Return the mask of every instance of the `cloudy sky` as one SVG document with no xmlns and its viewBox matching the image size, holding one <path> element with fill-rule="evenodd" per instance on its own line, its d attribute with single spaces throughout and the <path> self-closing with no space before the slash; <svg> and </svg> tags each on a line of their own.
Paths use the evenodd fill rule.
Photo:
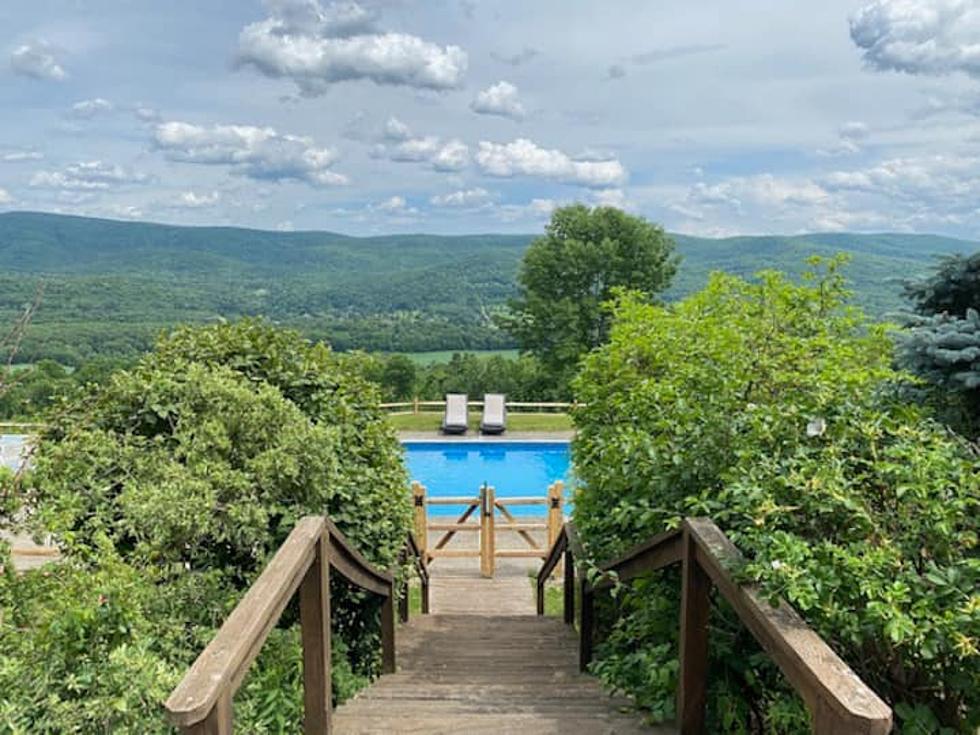
<svg viewBox="0 0 980 735">
<path fill-rule="evenodd" d="M 574 201 L 620 205 L 678 231 L 706 235 L 840 230 L 935 232 L 980 239 L 980 0 L 605 0 L 417 0 L 169 0 L 3 0 L 0 14 L 0 210 L 39 210 L 190 224 L 223 224 L 286 229 L 329 229 L 348 233 L 536 231 L 554 206 Z"/>
</svg>

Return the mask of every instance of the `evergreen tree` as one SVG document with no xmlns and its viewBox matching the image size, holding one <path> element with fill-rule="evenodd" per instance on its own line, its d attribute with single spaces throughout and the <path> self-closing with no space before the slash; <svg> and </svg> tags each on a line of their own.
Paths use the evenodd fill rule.
<svg viewBox="0 0 980 735">
<path fill-rule="evenodd" d="M 905 283 L 905 295 L 912 302 L 914 312 L 906 316 L 906 331 L 901 335 L 899 356 L 903 366 L 938 388 L 942 405 L 951 423 L 975 436 L 980 425 L 980 252 L 969 256 L 955 255 L 943 259 L 933 274 L 923 279 Z"/>
</svg>

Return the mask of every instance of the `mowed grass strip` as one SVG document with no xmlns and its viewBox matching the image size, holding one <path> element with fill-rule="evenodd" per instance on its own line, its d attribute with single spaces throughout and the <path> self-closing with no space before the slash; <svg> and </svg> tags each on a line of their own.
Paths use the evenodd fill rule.
<svg viewBox="0 0 980 735">
<path fill-rule="evenodd" d="M 570 431 L 574 429 L 570 415 L 563 413 L 507 413 L 507 430 L 513 432 L 557 432 Z M 398 431 L 427 432 L 439 433 L 443 413 L 428 413 L 393 415 L 388 417 L 391 424 Z M 469 428 L 471 433 L 479 433 L 481 416 L 479 411 L 471 411 L 469 417 Z"/>
</svg>

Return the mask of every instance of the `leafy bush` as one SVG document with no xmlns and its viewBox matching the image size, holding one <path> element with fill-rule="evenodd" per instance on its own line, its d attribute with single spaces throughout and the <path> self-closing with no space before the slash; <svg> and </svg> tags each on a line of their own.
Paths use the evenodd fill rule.
<svg viewBox="0 0 980 735">
<path fill-rule="evenodd" d="M 35 666 L 45 682 L 33 699 L 23 687 L 11 702 L 23 732 L 154 732 L 149 722 L 162 722 L 161 699 L 201 650 L 301 515 L 327 513 L 369 560 L 383 567 L 393 565 L 409 527 L 410 513 L 400 447 L 377 407 L 377 391 L 325 348 L 310 346 L 295 333 L 280 331 L 258 321 L 237 324 L 176 331 L 131 371 L 123 371 L 58 411 L 40 445 L 30 483 L 34 524 L 55 534 L 70 563 L 46 572 L 54 582 L 45 584 L 39 572 L 6 582 L 0 600 L 10 600 L 2 631 L 4 654 L 0 667 L 9 680 L 30 680 Z M 295 711 L 269 703 L 289 700 L 298 708 L 300 681 L 293 665 L 300 660 L 294 610 L 287 610 L 283 629 L 275 632 L 236 704 L 248 732 L 278 732 L 276 724 Z M 377 604 L 334 577 L 335 695 L 344 696 L 378 670 Z M 69 675 L 91 680 L 90 688 L 46 683 Z M 70 718 L 84 715 L 67 703 L 86 700 L 85 723 Z M 118 603 L 121 623 L 106 616 Z M 271 671 L 293 671 L 278 681 Z M 63 629 L 73 619 L 78 631 Z"/>
<path fill-rule="evenodd" d="M 847 308 L 837 261 L 799 286 L 774 273 L 762 273 L 755 284 L 717 274 L 705 290 L 669 308 L 650 306 L 625 295 L 616 303 L 610 344 L 590 355 L 576 384 L 578 436 L 572 450 L 582 486 L 575 498 L 575 519 L 595 558 L 604 558 L 691 515 L 712 516 L 750 560 L 741 574 L 761 584 L 765 594 L 784 596 L 873 689 L 894 705 L 907 732 L 929 732 L 921 723 L 930 721 L 971 733 L 980 723 L 980 561 L 977 554 L 980 500 L 977 460 L 970 447 L 898 397 L 891 386 L 904 378 L 892 369 L 890 343 L 883 326 L 866 324 L 859 313 Z M 679 584 L 665 572 L 624 595 L 623 615 L 605 642 L 596 670 L 612 684 L 632 691 L 659 716 L 673 713 Z M 709 709 L 712 732 L 805 731 L 806 717 L 778 674 L 725 605 L 715 602 Z"/>
</svg>

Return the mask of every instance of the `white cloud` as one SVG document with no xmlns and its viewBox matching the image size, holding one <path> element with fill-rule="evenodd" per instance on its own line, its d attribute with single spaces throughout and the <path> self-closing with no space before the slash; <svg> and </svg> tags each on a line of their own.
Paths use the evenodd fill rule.
<svg viewBox="0 0 980 735">
<path fill-rule="evenodd" d="M 500 81 L 484 90 L 480 91 L 469 107 L 478 114 L 494 115 L 506 117 L 516 120 L 522 120 L 525 115 L 525 109 L 519 98 L 519 93 L 516 86 L 506 81 Z"/>
<path fill-rule="evenodd" d="M 553 211 L 564 203 L 552 199 L 544 198 L 534 198 L 525 205 L 504 204 L 494 208 L 494 213 L 497 218 L 505 222 L 529 221 L 538 222 L 548 219 Z"/>
<path fill-rule="evenodd" d="M 121 186 L 146 183 L 150 180 L 147 175 L 115 165 L 107 164 L 99 160 L 72 163 L 59 171 L 38 171 L 31 177 L 30 186 L 36 188 L 57 189 L 75 191 L 102 191 Z"/>
<path fill-rule="evenodd" d="M 382 142 L 377 145 L 372 154 L 375 158 L 384 158 L 396 162 L 429 163 L 436 171 L 451 172 L 460 171 L 469 164 L 469 147 L 458 139 L 444 141 L 435 135 L 415 136 L 407 124 L 392 116 L 387 121 L 382 132 Z"/>
<path fill-rule="evenodd" d="M 407 203 L 404 197 L 396 195 L 379 203 L 376 208 L 382 211 L 389 212 L 404 212 L 407 208 Z"/>
<path fill-rule="evenodd" d="M 141 122 L 158 122 L 161 118 L 159 111 L 152 107 L 138 103 L 133 109 L 133 113 Z"/>
<path fill-rule="evenodd" d="M 723 182 L 711 185 L 697 183 L 690 190 L 688 200 L 696 204 L 713 206 L 724 205 L 740 210 L 745 205 L 753 205 L 770 208 L 777 208 L 789 205 L 815 205 L 826 201 L 829 196 L 828 192 L 816 183 L 807 180 L 797 181 L 776 177 L 770 174 L 763 174 L 747 177 L 734 177 Z"/>
<path fill-rule="evenodd" d="M 593 192 L 592 197 L 595 203 L 599 206 L 613 207 L 621 209 L 628 209 L 631 204 L 627 198 L 625 192 L 621 189 L 601 189 Z"/>
<path fill-rule="evenodd" d="M 0 188 L 0 205 L 4 205 L 11 204 L 14 200 L 7 190 Z"/>
<path fill-rule="evenodd" d="M 875 0 L 860 9 L 850 20 L 850 32 L 853 42 L 862 49 L 865 61 L 875 69 L 927 75 L 943 75 L 955 72 L 962 72 L 980 78 L 980 7 L 975 0 Z"/>
<path fill-rule="evenodd" d="M 537 177 L 597 188 L 619 186 L 627 180 L 627 171 L 617 159 L 581 161 L 572 158 L 560 150 L 544 149 L 527 139 L 521 138 L 507 144 L 500 144 L 484 141 L 480 141 L 476 159 L 483 172 L 491 176 L 506 177 L 521 175 Z"/>
<path fill-rule="evenodd" d="M 394 141 L 403 141 L 408 140 L 411 136 L 411 132 L 407 124 L 395 117 L 390 117 L 386 122 L 384 129 L 384 137 L 389 140 Z"/>
<path fill-rule="evenodd" d="M 67 73 L 64 68 L 57 60 L 48 44 L 42 41 L 34 41 L 17 47 L 12 53 L 10 59 L 11 68 L 16 74 L 42 80 L 61 81 L 67 78 Z"/>
<path fill-rule="evenodd" d="M 281 134 L 271 127 L 262 128 L 242 125 L 222 125 L 202 126 L 176 121 L 160 123 L 155 130 L 155 144 L 170 160 L 196 164 L 229 166 L 232 171 L 252 179 L 273 181 L 292 180 L 307 182 L 313 185 L 337 185 L 349 183 L 346 177 L 331 170 L 338 157 L 335 150 L 328 148 L 317 148 L 311 138 Z"/>
<path fill-rule="evenodd" d="M 818 154 L 828 156 L 855 154 L 861 151 L 864 140 L 869 136 L 870 130 L 866 123 L 858 121 L 851 121 L 843 123 L 838 130 L 838 139 L 833 146 L 818 150 Z"/>
<path fill-rule="evenodd" d="M 459 208 L 474 207 L 484 205 L 492 201 L 495 197 L 491 192 L 481 187 L 477 187 L 469 189 L 461 190 L 441 195 L 436 195 L 430 198 L 430 203 L 439 207 L 448 207 Z"/>
<path fill-rule="evenodd" d="M 217 191 L 199 193 L 192 191 L 186 191 L 179 194 L 171 206 L 178 208 L 195 209 L 209 208 L 218 204 L 221 200 L 221 194 Z"/>
<path fill-rule="evenodd" d="M 42 153 L 30 150 L 20 150 L 16 151 L 9 151 L 0 155 L 0 161 L 7 163 L 17 163 L 42 160 L 44 157 Z"/>
<path fill-rule="evenodd" d="M 74 104 L 71 109 L 71 113 L 74 117 L 84 119 L 90 119 L 101 113 L 110 112 L 114 109 L 113 103 L 103 98 L 100 97 L 81 101 Z"/>
<path fill-rule="evenodd" d="M 377 16 L 356 2 L 336 2 L 323 6 L 316 0 L 267 0 L 266 5 L 271 17 L 244 27 L 239 38 L 239 62 L 251 65 L 270 77 L 292 79 L 306 96 L 324 94 L 332 83 L 349 80 L 370 80 L 381 85 L 400 85 L 426 89 L 444 90 L 460 87 L 467 68 L 467 57 L 461 48 L 452 45 L 443 47 L 408 34 L 379 31 L 376 27 Z"/>
<path fill-rule="evenodd" d="M 458 139 L 453 139 L 442 145 L 432 159 L 432 167 L 438 171 L 454 172 L 461 170 L 467 166 L 469 162 L 469 150 L 468 146 Z"/>
</svg>

